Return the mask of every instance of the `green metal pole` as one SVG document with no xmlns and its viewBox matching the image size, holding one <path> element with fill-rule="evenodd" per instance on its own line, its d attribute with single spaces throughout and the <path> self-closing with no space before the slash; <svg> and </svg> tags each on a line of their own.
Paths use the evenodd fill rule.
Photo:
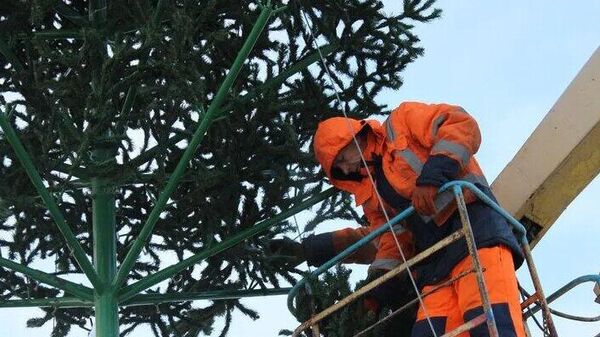
<svg viewBox="0 0 600 337">
<path fill-rule="evenodd" d="M 320 59 L 321 55 L 325 57 L 335 51 L 340 46 L 337 44 L 329 44 L 322 47 L 321 48 L 320 52 L 313 52 L 283 71 L 275 77 L 259 86 L 255 88 L 247 94 L 241 97 L 240 96 L 241 102 L 246 102 L 256 97 L 264 92 L 278 88 L 286 79 L 306 68 Z M 221 114 L 224 114 L 233 109 L 233 103 L 230 103 L 221 109 Z"/>
<path fill-rule="evenodd" d="M 96 337 L 119 337 L 118 302 L 114 288 L 110 286 L 116 271 L 116 220 L 114 183 L 104 178 L 93 177 L 91 182 L 92 194 L 93 222 L 94 264 L 104 289 L 96 289 L 94 296 L 95 322 Z M 89 0 L 89 21 L 96 30 L 100 32 L 106 28 L 107 0 Z M 106 50 L 107 41 L 105 35 L 100 43 L 96 47 L 95 55 L 92 59 L 94 73 L 92 80 L 92 85 L 96 84 L 99 88 L 102 81 L 102 73 L 103 63 L 107 59 Z M 112 148 L 106 147 L 94 149 L 94 161 L 103 162 L 114 158 L 116 151 Z M 110 130 L 106 130 L 105 135 L 110 137 Z"/>
<path fill-rule="evenodd" d="M 5 136 L 12 146 L 17 156 L 33 184 L 49 210 L 54 221 L 57 225 L 73 255 L 79 265 L 94 287 L 99 289 L 102 285 L 94 269 L 82 247 L 67 224 L 57 204 L 46 188 L 29 155 L 20 141 L 15 131 L 5 115 L 0 110 L 0 126 L 4 131 Z"/>
<path fill-rule="evenodd" d="M 168 302 L 201 300 L 216 300 L 233 299 L 263 296 L 268 296 L 287 295 L 292 288 L 288 287 L 289 288 L 266 289 L 244 290 L 220 290 L 191 293 L 177 293 L 155 294 L 148 294 L 138 295 L 121 304 L 123 306 L 134 306 L 154 304 L 158 304 Z"/>
<path fill-rule="evenodd" d="M 181 271 L 207 258 L 232 247 L 282 221 L 288 217 L 293 215 L 337 193 L 336 189 L 330 188 L 290 208 L 271 218 L 254 225 L 253 227 L 245 230 L 222 242 L 212 247 L 207 248 L 202 252 L 194 255 L 174 265 L 168 267 L 160 271 L 126 287 L 121 290 L 119 298 L 121 302 L 127 300 L 136 294 L 166 279 L 170 278 Z"/>
<path fill-rule="evenodd" d="M 118 311 L 118 302 L 114 289 L 108 286 L 114 277 L 116 268 L 116 244 L 115 221 L 115 201 L 113 187 L 105 181 L 100 179 L 94 178 L 92 182 L 93 231 L 94 251 L 94 263 L 99 277 L 105 286 L 103 290 L 96 290 L 94 294 L 94 301 L 96 321 L 95 327 L 97 337 L 118 337 L 119 332 Z"/>
<path fill-rule="evenodd" d="M 83 307 L 89 307 L 93 306 L 93 302 L 89 300 L 82 300 L 77 298 L 71 297 L 61 297 L 57 298 L 50 298 L 30 299 L 16 300 L 0 301 L 0 308 L 32 307 L 76 308 Z"/>
<path fill-rule="evenodd" d="M 37 281 L 50 285 L 83 299 L 91 300 L 93 297 L 91 289 L 79 284 L 59 278 L 53 275 L 48 274 L 42 271 L 34 269 L 28 267 L 10 260 L 0 257 L 0 267 L 4 267 L 24 274 L 32 278 Z"/>
<path fill-rule="evenodd" d="M 119 333 L 118 310 L 118 303 L 115 293 L 115 289 L 110 286 L 116 271 L 116 232 L 114 184 L 103 178 L 94 177 L 91 181 L 92 197 L 94 265 L 104 288 L 96 288 L 94 293 L 95 327 L 97 337 L 118 337 Z M 106 28 L 107 0 L 90 0 L 88 4 L 89 9 L 88 18 L 93 28 L 100 32 Z M 99 87 L 102 80 L 101 70 L 107 57 L 106 52 L 107 39 L 105 35 L 95 47 L 96 49 L 91 55 L 91 61 L 93 65 L 93 73 L 92 84 Z M 94 161 L 103 162 L 115 157 L 115 151 L 110 148 L 96 148 L 94 152 Z M 110 137 L 110 131 L 106 130 L 105 135 Z"/>
<path fill-rule="evenodd" d="M 283 71 L 278 75 L 264 84 L 254 88 L 246 95 L 239 97 L 241 102 L 245 102 L 256 97 L 267 90 L 271 90 L 278 87 L 283 81 L 312 64 L 320 59 L 318 52 L 314 52 Z M 127 164 L 131 167 L 137 167 L 152 159 L 158 152 L 175 144 L 186 138 L 186 135 L 179 133 L 170 138 L 163 144 L 159 144 L 139 155 L 133 159 Z M 321 52 L 325 57 L 340 47 L 336 44 L 330 44 L 325 46 L 321 47 Z M 220 109 L 219 115 L 223 115 L 231 111 L 233 108 L 233 104 L 228 104 Z M 129 96 L 128 92 L 127 99 Z"/>
<path fill-rule="evenodd" d="M 167 202 L 172 193 L 176 187 L 198 145 L 201 141 L 216 115 L 218 115 L 219 108 L 237 76 L 243 64 L 253 47 L 266 24 L 273 10 L 271 6 L 264 6 L 253 28 L 236 58 L 224 81 L 220 87 L 206 114 L 194 135 L 167 184 L 156 203 L 141 231 L 139 236 L 126 256 L 118 271 L 117 275 L 112 284 L 113 288 L 119 288 L 124 282 L 136 260 Z"/>
<path fill-rule="evenodd" d="M 218 290 L 201 292 L 185 293 L 144 294 L 135 296 L 126 302 L 119 305 L 121 306 L 137 306 L 157 304 L 169 302 L 205 300 L 220 300 L 264 296 L 269 296 L 286 295 L 293 288 L 287 287 L 288 288 L 265 289 L 241 290 Z M 94 307 L 93 301 L 79 299 L 72 297 L 60 297 L 58 298 L 50 298 L 28 299 L 0 301 L 0 308 L 33 307 L 77 308 L 84 307 Z"/>
</svg>

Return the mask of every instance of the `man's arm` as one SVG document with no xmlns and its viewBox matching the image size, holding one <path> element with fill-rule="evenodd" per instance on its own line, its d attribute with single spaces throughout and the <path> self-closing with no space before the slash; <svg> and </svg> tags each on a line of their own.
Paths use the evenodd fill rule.
<svg viewBox="0 0 600 337">
<path fill-rule="evenodd" d="M 410 102 L 401 104 L 392 114 L 391 118 L 399 120 L 400 124 L 405 125 L 410 136 L 424 147 L 430 150 L 429 156 L 417 181 L 417 185 L 425 185 L 440 186 L 450 180 L 455 179 L 459 172 L 466 167 L 474 154 L 478 151 L 481 141 L 481 134 L 476 121 L 461 107 L 447 104 L 427 104 Z"/>
<path fill-rule="evenodd" d="M 291 255 L 299 258 L 300 262 L 306 261 L 310 266 L 320 266 L 363 238 L 375 228 L 386 222 L 384 216 L 374 208 L 369 206 L 368 202 L 363 208 L 368 224 L 357 228 L 346 228 L 330 232 L 308 236 L 301 243 L 295 242 L 289 239 L 278 239 L 271 242 L 270 249 L 272 253 L 278 253 L 281 255 Z M 341 262 L 345 263 L 370 264 L 374 260 L 377 253 L 378 239 L 376 239 L 364 245 Z"/>
<path fill-rule="evenodd" d="M 416 182 L 412 197 L 412 202 L 418 213 L 425 215 L 434 215 L 437 211 L 434 201 L 438 188 L 447 182 L 456 179 L 469 163 L 474 153 L 476 153 L 481 143 L 481 136 L 479 128 L 475 120 L 461 107 L 445 104 L 427 104 L 412 102 L 402 104 L 392 112 L 389 123 L 399 128 L 403 128 L 405 133 L 424 147 L 429 150 L 429 155 Z"/>
</svg>

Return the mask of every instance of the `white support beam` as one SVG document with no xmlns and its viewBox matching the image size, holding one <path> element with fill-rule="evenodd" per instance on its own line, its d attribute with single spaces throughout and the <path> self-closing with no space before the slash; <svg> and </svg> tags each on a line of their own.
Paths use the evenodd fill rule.
<svg viewBox="0 0 600 337">
<path fill-rule="evenodd" d="M 492 188 L 501 205 L 518 219 L 526 218 L 528 222 L 533 222 L 539 231 L 531 244 L 537 243 L 571 202 L 600 172 L 600 48 L 598 48 L 508 165 L 504 169 L 493 183 Z"/>
</svg>

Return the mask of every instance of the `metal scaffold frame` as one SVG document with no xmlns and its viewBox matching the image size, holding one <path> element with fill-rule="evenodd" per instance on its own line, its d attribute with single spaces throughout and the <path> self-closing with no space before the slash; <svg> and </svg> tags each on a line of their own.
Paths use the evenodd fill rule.
<svg viewBox="0 0 600 337">
<path fill-rule="evenodd" d="M 303 331 L 316 325 L 325 318 L 373 289 L 412 267 L 438 251 L 459 240 L 464 238 L 472 261 L 473 267 L 469 270 L 460 274 L 426 293 L 420 294 L 423 298 L 437 289 L 471 273 L 475 273 L 483 309 L 483 313 L 441 337 L 452 337 L 485 323 L 490 336 L 495 337 L 499 335 L 484 279 L 482 269 L 463 194 L 463 189 L 467 189 L 474 193 L 479 199 L 507 219 L 517 236 L 523 251 L 533 284 L 536 292 L 523 302 L 522 308 L 527 307 L 532 304 L 537 304 L 528 317 L 536 311 L 542 309 L 545 331 L 551 337 L 558 337 L 552 318 L 551 310 L 548 306 L 531 253 L 524 226 L 521 224 L 474 185 L 465 181 L 453 181 L 445 185 L 440 189 L 440 193 L 451 189 L 454 194 L 463 227 L 412 258 L 362 287 L 350 295 L 313 316 L 296 328 L 292 336 L 296 337 Z M 348 248 L 301 280 L 293 287 L 288 296 L 288 308 L 295 316 L 297 311 L 294 305 L 294 300 L 300 289 L 307 285 L 307 279 L 314 279 L 370 241 L 387 231 L 393 226 L 413 214 L 415 209 L 411 206 Z M 574 281 L 574 285 L 566 285 L 548 299 L 554 300 L 579 282 L 592 281 L 600 282 L 600 276 Z M 410 306 L 417 303 L 417 298 L 387 316 L 384 320 L 389 319 Z M 355 335 L 357 337 L 362 335 L 380 323 L 381 321 Z"/>
</svg>

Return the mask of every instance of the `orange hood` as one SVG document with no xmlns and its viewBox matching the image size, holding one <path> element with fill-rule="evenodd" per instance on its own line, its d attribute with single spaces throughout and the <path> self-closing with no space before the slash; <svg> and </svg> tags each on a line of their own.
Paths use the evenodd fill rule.
<svg viewBox="0 0 600 337">
<path fill-rule="evenodd" d="M 342 117 L 333 117 L 319 123 L 317 130 L 314 136 L 313 146 L 316 158 L 322 167 L 331 184 L 340 189 L 346 191 L 355 195 L 356 204 L 360 205 L 370 197 L 373 189 L 367 178 L 361 181 L 345 180 L 341 180 L 333 178 L 331 173 L 333 161 L 341 149 L 353 141 L 353 137 L 357 134 L 367 125 L 373 130 L 376 135 L 380 134 L 381 125 L 378 121 L 372 120 L 359 120 Z"/>
</svg>

